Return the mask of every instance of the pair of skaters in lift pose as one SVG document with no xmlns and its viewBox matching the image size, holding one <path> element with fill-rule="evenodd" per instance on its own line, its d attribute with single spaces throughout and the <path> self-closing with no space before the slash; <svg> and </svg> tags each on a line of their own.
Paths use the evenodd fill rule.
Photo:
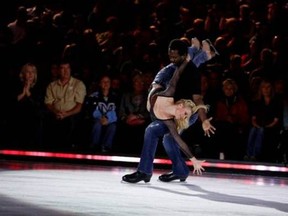
<svg viewBox="0 0 288 216">
<path fill-rule="evenodd" d="M 202 41 L 202 48 L 197 38 L 192 38 L 191 42 L 192 46 L 188 48 L 186 42 L 180 39 L 172 40 L 169 45 L 168 52 L 171 63 L 176 65 L 174 73 L 166 88 L 159 86 L 150 90 L 147 103 L 147 108 L 150 112 L 152 120 L 151 127 L 155 121 L 164 123 L 169 130 L 168 132 L 171 134 L 181 150 L 192 162 L 194 169 L 193 173 L 200 174 L 204 171 L 202 165 L 205 161 L 196 159 L 191 152 L 189 148 L 179 135 L 183 130 L 189 127 L 189 120 L 192 115 L 196 113 L 200 109 L 204 109 L 207 113 L 208 107 L 203 104 L 197 105 L 189 99 L 181 99 L 175 102 L 174 99 L 174 95 L 179 78 L 189 62 L 192 61 L 197 68 L 203 63 L 209 60 L 218 53 L 209 40 Z M 149 182 L 152 175 L 151 173 L 146 173 L 140 170 L 139 165 L 137 171 L 131 174 L 126 175 L 122 177 L 123 182 L 136 183 L 140 181 Z M 186 180 L 187 176 L 178 176 L 172 173 L 168 174 L 165 174 L 159 177 L 160 180 L 165 182 L 180 179 L 180 181 Z M 216 130 L 210 123 L 210 119 L 202 124 L 203 129 L 208 136 Z M 145 143 L 149 140 L 145 138 L 148 135 L 147 128 L 144 135 L 144 146 L 149 146 L 149 143 Z M 141 160 L 146 160 L 142 155 L 146 148 L 142 149 Z M 155 152 L 149 155 L 150 163 L 152 158 L 151 157 L 155 155 Z M 164 134 L 160 133 L 158 138 Z M 152 168 L 148 168 L 150 171 Z"/>
</svg>

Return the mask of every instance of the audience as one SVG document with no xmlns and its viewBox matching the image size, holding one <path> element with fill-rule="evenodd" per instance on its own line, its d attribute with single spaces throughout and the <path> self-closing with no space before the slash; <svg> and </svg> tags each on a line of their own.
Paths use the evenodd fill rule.
<svg viewBox="0 0 288 216">
<path fill-rule="evenodd" d="M 100 77 L 107 73 L 116 78 L 113 82 L 113 87 L 118 93 L 117 100 L 121 99 L 123 93 L 129 91 L 132 78 L 135 69 L 139 69 L 147 75 L 143 90 L 144 96 L 149 84 L 149 76 L 154 74 L 168 62 L 166 48 L 169 41 L 174 38 L 198 38 L 202 40 L 209 38 L 220 54 L 200 68 L 208 74 L 209 92 L 208 97 L 220 101 L 221 84 L 227 77 L 235 80 L 239 88 L 238 93 L 244 96 L 250 110 L 250 118 L 254 107 L 254 101 L 257 96 L 257 88 L 262 78 L 268 79 L 273 86 L 281 82 L 287 83 L 288 79 L 285 52 L 287 48 L 287 29 L 278 23 L 286 23 L 288 19 L 287 12 L 287 1 L 249 1 L 227 0 L 211 4 L 200 0 L 196 5 L 194 1 L 123 1 L 101 0 L 93 4 L 84 2 L 77 4 L 65 2 L 53 2 L 45 1 L 40 4 L 11 4 L 7 10 L 13 13 L 1 14 L 0 39 L 0 48 L 5 51 L 5 61 L 1 62 L 4 73 L 3 77 L 8 77 L 7 87 L 12 87 L 11 92 L 6 94 L 13 94 L 19 86 L 13 81 L 18 78 L 18 69 L 28 62 L 33 62 L 38 68 L 38 76 L 37 86 L 51 88 L 50 82 L 55 78 L 51 62 L 58 61 L 63 57 L 69 58 L 71 66 L 74 70 L 73 76 L 81 81 L 81 92 L 77 97 L 75 111 L 66 119 L 80 119 L 85 124 L 83 112 L 81 108 L 87 89 L 88 95 L 98 90 L 98 82 Z M 117 124 L 116 136 L 127 133 L 127 129 L 122 128 L 124 121 L 119 118 Z M 1 120 L 1 128 L 5 128 L 5 124 L 12 125 L 13 119 L 5 116 Z M 76 140 L 85 140 L 84 134 L 75 129 Z M 43 126 L 46 135 L 50 133 L 48 121 L 44 121 Z M 49 111 L 45 119 L 54 119 L 55 123 L 64 122 L 51 117 L 53 112 Z M 212 101 L 210 110 L 213 118 L 216 107 Z M 274 155 L 260 159 L 270 161 L 276 159 Z M 141 140 L 137 139 L 138 135 L 134 140 L 136 146 L 141 147 Z M 56 145 L 55 139 L 46 140 L 50 146 Z M 130 148 L 126 145 L 122 150 L 130 154 Z M 216 152 L 207 154 L 208 149 L 204 148 L 202 154 L 210 155 Z M 145 122 L 149 121 L 150 116 L 146 115 Z M 64 128 L 74 127 L 71 121 L 69 126 Z M 222 134 L 220 127 L 216 132 Z M 276 97 L 282 101 L 284 97 Z M 131 130 L 138 127 L 131 126 Z M 275 145 L 271 143 L 264 146 Z M 9 101 L 4 106 L 8 107 Z M 58 132 L 64 134 L 64 130 Z M 1 109 L 11 111 L 7 108 Z"/>
</svg>

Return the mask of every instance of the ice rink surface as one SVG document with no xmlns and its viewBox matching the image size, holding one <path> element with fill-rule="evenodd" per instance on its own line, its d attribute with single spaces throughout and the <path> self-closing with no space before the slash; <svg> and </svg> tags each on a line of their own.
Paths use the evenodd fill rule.
<svg viewBox="0 0 288 216">
<path fill-rule="evenodd" d="M 130 167 L 103 166 L 48 163 L 6 161 L 1 163 L 0 170 L 0 215 L 7 216 L 40 216 L 44 215 L 59 216 L 130 216 L 145 215 L 162 216 L 247 216 L 280 216 L 288 215 L 288 178 L 267 176 L 217 173 L 207 172 L 200 176 L 195 176 L 191 174 L 185 182 L 177 182 L 165 183 L 158 181 L 158 176 L 170 170 L 155 170 L 150 183 L 126 184 L 121 181 L 122 175 L 136 171 Z"/>
</svg>

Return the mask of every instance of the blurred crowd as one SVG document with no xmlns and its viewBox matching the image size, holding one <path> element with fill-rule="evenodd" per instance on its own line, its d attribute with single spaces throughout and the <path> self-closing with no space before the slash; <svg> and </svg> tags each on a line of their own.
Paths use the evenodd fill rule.
<svg viewBox="0 0 288 216">
<path fill-rule="evenodd" d="M 239 160 L 287 163 L 288 99 L 288 58 L 285 52 L 288 48 L 288 29 L 285 25 L 288 20 L 288 0 L 106 0 L 76 1 L 62 0 L 20 1 L 14 0 L 1 7 L 0 24 L 1 78 L 1 94 L 0 127 L 3 134 L 0 139 L 0 148 L 46 149 L 53 150 L 100 152 L 107 153 L 140 154 L 145 127 L 151 122 L 146 107 L 146 100 L 149 87 L 157 72 L 169 62 L 167 51 L 168 44 L 172 39 L 181 38 L 189 43 L 194 36 L 200 40 L 209 39 L 220 54 L 199 67 L 202 72 L 202 92 L 205 103 L 209 105 L 209 116 L 213 117 L 213 123 L 217 129 L 215 135 L 209 138 L 203 136 L 199 122 L 194 125 L 182 135 L 198 157 L 228 160 Z M 160 145 L 159 154 L 166 155 Z"/>
</svg>

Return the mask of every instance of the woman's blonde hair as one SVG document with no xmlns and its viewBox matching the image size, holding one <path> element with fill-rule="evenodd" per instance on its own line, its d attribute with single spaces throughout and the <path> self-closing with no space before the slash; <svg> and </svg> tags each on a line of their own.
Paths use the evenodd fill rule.
<svg viewBox="0 0 288 216">
<path fill-rule="evenodd" d="M 189 126 L 189 121 L 190 117 L 194 114 L 201 108 L 205 109 L 206 113 L 208 111 L 209 107 L 206 105 L 199 105 L 197 106 L 192 100 L 184 99 L 180 99 L 174 104 L 183 104 L 185 108 L 186 107 L 191 109 L 191 115 L 187 116 L 187 118 L 183 119 L 175 119 L 176 126 L 179 133 L 183 130 L 188 128 Z"/>
<path fill-rule="evenodd" d="M 32 84 L 31 85 L 32 88 L 36 83 L 37 81 L 37 69 L 35 65 L 31 63 L 26 63 L 26 64 L 22 66 L 19 76 L 21 81 L 23 82 L 24 80 L 24 76 L 26 72 L 27 72 L 29 67 L 33 68 L 32 69 L 33 74 L 34 72 L 34 79 Z"/>
<path fill-rule="evenodd" d="M 237 94 L 238 89 L 238 85 L 237 85 L 236 81 L 230 78 L 225 79 L 222 83 L 223 89 L 228 86 L 232 86 L 235 94 L 236 92 Z"/>
</svg>

